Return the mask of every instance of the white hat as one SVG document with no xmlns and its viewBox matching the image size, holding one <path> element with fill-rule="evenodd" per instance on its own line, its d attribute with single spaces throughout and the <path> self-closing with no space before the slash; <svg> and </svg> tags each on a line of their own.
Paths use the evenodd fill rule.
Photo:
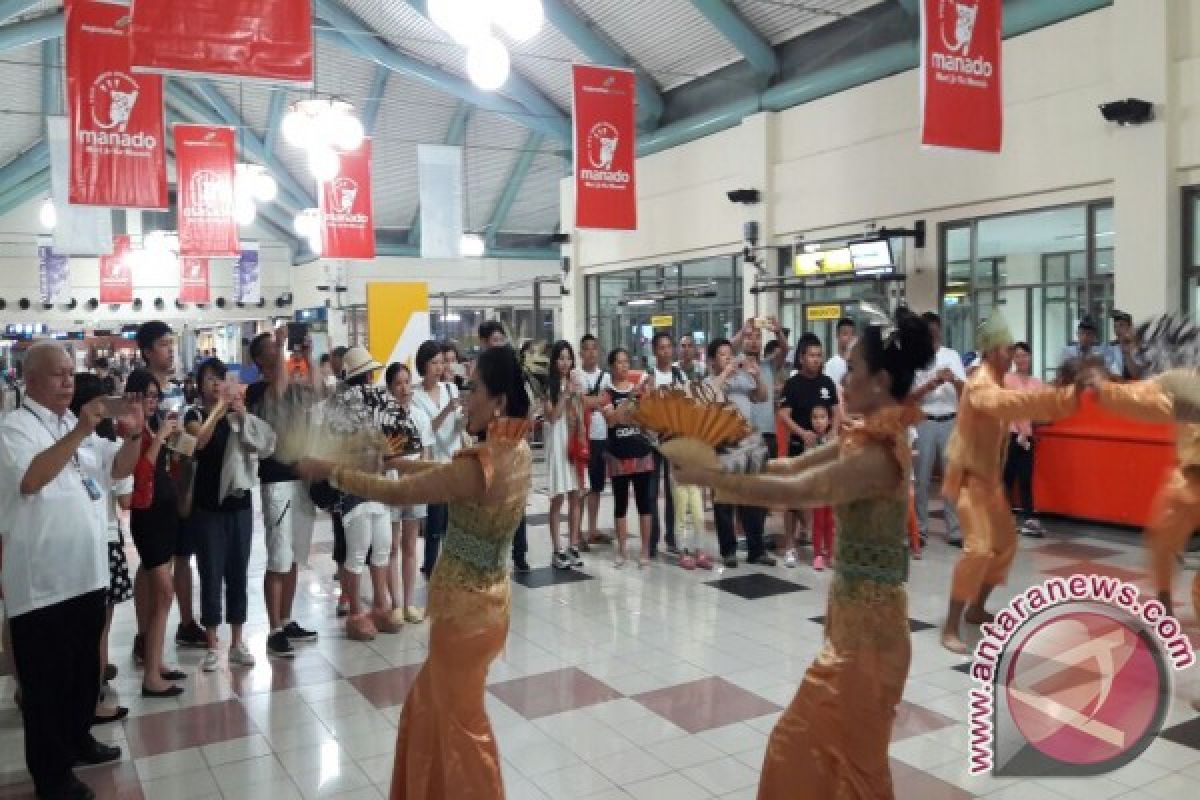
<svg viewBox="0 0 1200 800">
<path fill-rule="evenodd" d="M 346 380 L 366 374 L 372 371 L 382 369 L 383 365 L 374 360 L 365 347 L 356 346 L 351 348 L 345 353 L 343 361 L 344 376 Z"/>
</svg>

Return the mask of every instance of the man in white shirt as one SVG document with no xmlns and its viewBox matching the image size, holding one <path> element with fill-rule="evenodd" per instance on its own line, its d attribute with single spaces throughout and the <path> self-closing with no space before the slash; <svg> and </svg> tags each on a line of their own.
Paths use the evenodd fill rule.
<svg viewBox="0 0 1200 800">
<path fill-rule="evenodd" d="M 678 345 L 679 359 L 675 364 L 683 373 L 688 381 L 695 382 L 702 380 L 705 375 L 705 365 L 697 359 L 698 351 L 692 334 L 685 333 L 680 336 Z"/>
<path fill-rule="evenodd" d="M 945 451 L 955 424 L 959 400 L 966 377 L 962 360 L 957 352 L 943 345 L 940 316 L 933 312 L 922 314 L 930 329 L 936 354 L 931 368 L 916 372 L 912 397 L 918 403 L 925 418 L 917 427 L 917 460 L 915 466 L 915 503 L 922 544 L 927 540 L 929 529 L 928 507 L 930 486 L 935 462 L 946 468 Z M 947 542 L 960 547 L 962 540 L 957 514 L 951 502 L 943 505 L 943 514 L 947 529 Z"/>
<path fill-rule="evenodd" d="M 83 407 L 79 420 L 68 410 L 74 390 L 74 363 L 61 344 L 40 341 L 28 350 L 24 364 L 28 390 L 21 407 L 0 421 L 0 493 L 9 525 L 5 525 L 2 581 L 18 681 L 21 688 L 26 760 L 39 798 L 91 798 L 95 795 L 73 775 L 72 766 L 106 763 L 120 758 L 120 748 L 102 744 L 89 734 L 100 688 L 99 644 L 105 621 L 106 591 L 110 578 L 108 563 L 108 502 L 113 483 L 131 475 L 140 451 L 141 403 L 130 403 L 117 422 L 121 430 L 139 432 L 119 444 L 102 439 L 92 433 L 106 414 L 107 400 L 100 397 Z"/>
<path fill-rule="evenodd" d="M 580 341 L 581 366 L 579 376 L 582 382 L 580 389 L 589 422 L 589 461 L 588 465 L 589 489 L 586 502 L 588 523 L 584 538 L 585 544 L 600 537 L 598 529 L 599 503 L 605 488 L 606 478 L 605 452 L 607 448 L 607 424 L 599 409 L 608 403 L 604 391 L 611 388 L 611 376 L 600 365 L 600 345 L 595 336 L 589 333 L 584 335 Z"/>
<path fill-rule="evenodd" d="M 847 370 L 847 357 L 857 334 L 854 320 L 846 316 L 838 320 L 836 327 L 836 342 L 837 352 L 825 362 L 823 371 L 834 383 L 840 393 L 842 382 Z"/>
<path fill-rule="evenodd" d="M 651 536 L 648 550 L 651 558 L 656 558 L 658 545 L 662 538 L 665 525 L 666 551 L 672 555 L 679 555 L 675 535 L 673 494 L 670 489 L 670 466 L 656 450 L 654 454 L 655 469 L 651 493 L 652 523 Z M 652 388 L 672 387 L 683 388 L 688 382 L 685 373 L 672 363 L 674 344 L 670 333 L 659 331 L 652 337 L 652 349 L 655 359 L 649 374 Z M 665 495 L 665 507 L 664 518 L 660 520 L 657 500 L 660 495 Z"/>
</svg>

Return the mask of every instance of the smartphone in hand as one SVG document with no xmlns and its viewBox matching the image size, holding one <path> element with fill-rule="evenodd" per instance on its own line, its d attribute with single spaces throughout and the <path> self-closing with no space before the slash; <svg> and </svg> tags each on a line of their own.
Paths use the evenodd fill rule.
<svg viewBox="0 0 1200 800">
<path fill-rule="evenodd" d="M 115 419 L 127 413 L 130 405 L 129 401 L 125 397 L 118 395 L 104 397 L 104 416 L 108 418 Z"/>
</svg>

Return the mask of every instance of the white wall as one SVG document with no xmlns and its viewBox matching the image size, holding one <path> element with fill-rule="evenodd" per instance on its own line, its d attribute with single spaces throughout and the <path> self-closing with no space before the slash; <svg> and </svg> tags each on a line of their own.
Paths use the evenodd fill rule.
<svg viewBox="0 0 1200 800">
<path fill-rule="evenodd" d="M 576 264 L 573 319 L 583 320 L 583 275 L 740 249 L 744 211 L 728 202 L 723 192 L 736 188 L 760 188 L 766 200 L 758 214 L 771 244 L 790 244 L 800 233 L 811 239 L 860 232 L 869 224 L 908 227 L 919 218 L 927 221 L 929 240 L 924 251 L 909 250 L 908 301 L 918 309 L 937 304 L 939 224 L 971 217 L 1114 197 L 1117 222 L 1117 304 L 1139 315 L 1179 307 L 1179 187 L 1200 169 L 1200 89 L 1200 4 L 1183 0 L 1117 0 L 1114 6 L 1004 42 L 1005 131 L 1003 153 L 990 155 L 923 149 L 920 144 L 919 77 L 915 70 L 781 112 L 754 115 L 732 130 L 637 160 L 639 230 L 635 233 L 574 231 L 570 251 Z M 1102 120 L 1097 105 L 1132 95 L 1163 105 L 1160 121 L 1138 128 L 1119 128 Z M 573 225 L 570 179 L 562 183 L 564 231 Z M 1129 83 L 1130 63 L 1143 63 L 1142 78 Z"/>
</svg>

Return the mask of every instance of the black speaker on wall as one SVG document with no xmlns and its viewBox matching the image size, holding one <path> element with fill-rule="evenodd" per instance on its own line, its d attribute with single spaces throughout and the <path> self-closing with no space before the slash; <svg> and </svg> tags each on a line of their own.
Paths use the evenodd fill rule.
<svg viewBox="0 0 1200 800">
<path fill-rule="evenodd" d="M 4 298 L 0 298 L 0 310 L 4 310 L 7 306 L 7 302 Z"/>
<path fill-rule="evenodd" d="M 30 307 L 30 302 L 27 298 L 21 297 L 18 304 L 21 310 L 28 310 Z"/>
<path fill-rule="evenodd" d="M 72 297 L 65 305 L 66 310 L 73 310 L 78 307 L 78 302 L 76 298 Z"/>
<path fill-rule="evenodd" d="M 153 305 L 156 310 L 163 310 L 165 307 L 165 302 L 162 297 L 158 297 L 154 299 Z"/>
<path fill-rule="evenodd" d="M 53 303 L 43 302 L 41 305 L 44 310 L 52 310 L 53 308 Z"/>
<path fill-rule="evenodd" d="M 227 302 L 223 296 L 216 299 L 215 303 L 218 308 L 222 309 L 226 308 Z"/>
<path fill-rule="evenodd" d="M 132 303 L 132 309 L 135 311 L 140 311 L 143 306 L 143 302 L 141 298 L 135 298 Z"/>
<path fill-rule="evenodd" d="M 185 305 L 182 301 L 177 298 L 175 301 L 175 308 L 179 310 L 185 310 Z"/>
<path fill-rule="evenodd" d="M 96 310 L 99 304 L 97 298 L 91 298 L 87 300 L 86 306 L 87 310 L 92 311 Z"/>
</svg>

